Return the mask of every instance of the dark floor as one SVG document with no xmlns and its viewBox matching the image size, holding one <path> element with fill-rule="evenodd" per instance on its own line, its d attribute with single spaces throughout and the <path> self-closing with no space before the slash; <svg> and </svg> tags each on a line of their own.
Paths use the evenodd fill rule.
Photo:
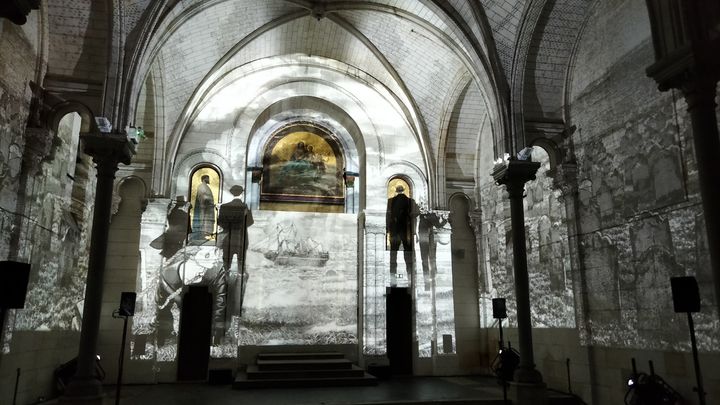
<svg viewBox="0 0 720 405">
<path fill-rule="evenodd" d="M 233 390 L 230 385 L 218 386 L 203 384 L 178 384 L 132 385 L 123 387 L 120 404 L 126 405 L 197 405 L 210 404 L 214 405 L 261 404 L 281 405 L 286 404 L 328 405 L 369 404 L 425 404 L 440 403 L 444 405 L 467 404 L 473 403 L 502 404 L 502 389 L 494 378 L 466 376 L 464 377 L 411 377 L 380 380 L 377 386 L 286 389 L 269 389 Z M 103 404 L 114 404 L 115 396 L 114 387 L 108 387 L 108 393 Z"/>
</svg>

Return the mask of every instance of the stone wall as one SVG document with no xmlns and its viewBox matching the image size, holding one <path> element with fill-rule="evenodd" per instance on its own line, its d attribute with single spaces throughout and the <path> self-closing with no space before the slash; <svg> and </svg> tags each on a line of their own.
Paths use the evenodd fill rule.
<svg viewBox="0 0 720 405">
<path fill-rule="evenodd" d="M 553 189 L 552 178 L 546 175 L 550 165 L 548 154 L 535 147 L 532 157 L 534 161 L 540 161 L 542 165 L 535 181 L 527 182 L 525 205 L 528 270 L 529 274 L 531 307 L 533 326 L 537 328 L 556 327 L 575 327 L 572 284 L 568 251 L 567 227 L 564 204 L 559 198 L 561 192 Z M 507 304 L 510 325 L 514 325 L 516 310 L 512 256 L 512 236 L 509 201 L 505 189 L 492 183 L 486 183 L 481 189 L 481 203 L 483 227 L 483 242 L 485 261 L 482 265 L 485 272 L 490 274 L 489 290 L 491 297 L 504 297 L 508 299 Z M 484 313 L 488 314 L 483 321 L 485 325 L 492 323 L 492 311 L 488 309 Z M 488 306 L 489 302 L 482 304 Z"/>
<path fill-rule="evenodd" d="M 602 346 L 667 350 L 689 350 L 684 317 L 673 314 L 669 278 L 675 276 L 693 275 L 698 278 L 702 297 L 702 311 L 696 317 L 700 350 L 717 351 L 720 346 L 709 263 L 689 118 L 680 94 L 673 92 L 659 93 L 653 80 L 645 76 L 645 70 L 654 60 L 651 39 L 647 39 L 619 58 L 583 89 L 576 89 L 569 108 L 571 123 L 578 128 L 573 137 L 578 164 L 578 215 L 582 266 L 587 279 L 588 323 L 589 343 Z M 599 43 L 592 38 L 583 38 L 578 60 L 586 60 L 583 54 L 595 52 L 599 58 L 608 54 L 612 43 Z M 577 65 L 574 76 L 581 77 L 585 65 Z M 590 34 L 599 29 L 591 25 Z M 623 7 L 633 10 L 628 2 Z"/>
<path fill-rule="evenodd" d="M 648 361 L 653 360 L 656 372 L 691 402 L 696 398 L 686 315 L 673 313 L 669 277 L 691 275 L 698 279 L 703 309 L 694 316 L 708 401 L 718 397 L 720 370 L 716 365 L 720 346 L 718 317 L 716 313 L 690 124 L 686 105 L 679 92 L 660 93 L 655 82 L 646 76 L 645 69 L 655 61 L 644 3 L 633 0 L 607 0 L 597 4 L 579 41 L 569 77 L 566 127 L 573 131 L 565 147 L 573 146 L 577 165 L 577 197 L 554 190 L 551 176 L 558 176 L 544 163 L 535 182 L 527 183 L 525 203 L 527 244 L 534 332 L 535 361 L 549 387 L 567 391 L 565 363 L 570 358 L 572 387 L 586 401 L 593 404 L 622 403 L 634 356 L 641 372 L 649 372 Z M 484 271 L 490 275 L 492 297 L 507 297 L 511 328 L 515 312 L 509 206 L 505 191 L 487 181 L 480 188 L 483 227 Z M 494 358 L 497 336 L 494 329 L 488 329 L 488 353 Z M 516 343 L 515 330 L 509 329 L 506 339 Z M 487 314 L 484 325 L 496 327 Z"/>
<path fill-rule="evenodd" d="M 697 278 L 700 286 L 702 310 L 694 316 L 706 389 L 710 391 L 708 399 L 718 398 L 717 387 L 720 370 L 715 366 L 720 346 L 717 331 L 719 327 L 713 292 L 689 118 L 681 94 L 675 91 L 660 93 L 654 81 L 646 76 L 645 69 L 655 61 L 645 6 L 641 1 L 602 1 L 594 11 L 579 44 L 575 65 L 571 73 L 568 127 L 577 127 L 572 137 L 578 165 L 577 225 L 580 269 L 586 283 L 578 284 L 583 322 L 578 325 L 581 345 L 587 348 L 593 403 L 619 403 L 626 391 L 626 380 L 630 373 L 630 358 L 636 357 L 641 371 L 648 372 L 648 360 L 655 362 L 655 370 L 686 398 L 692 401 L 696 398 L 686 315 L 673 313 L 669 277 L 691 275 Z M 637 21 L 623 25 L 622 21 Z"/>
<path fill-rule="evenodd" d="M 549 156 L 542 149 L 535 147 L 532 154 L 532 160 L 542 162 L 536 180 L 526 183 L 526 196 L 524 200 L 527 255 L 533 335 L 534 360 L 548 386 L 553 389 L 566 391 L 568 382 L 566 370 L 566 360 L 570 358 L 574 370 L 570 378 L 575 393 L 586 399 L 590 397 L 590 381 L 586 348 L 581 346 L 576 324 L 575 292 L 573 286 L 565 205 L 560 191 L 554 188 Z M 482 332 L 483 352 L 487 358 L 484 363 L 491 364 L 498 352 L 498 337 L 497 321 L 492 318 L 491 298 L 506 298 L 508 319 L 503 322 L 507 332 L 504 337 L 506 345 L 518 348 L 515 292 L 512 250 L 512 236 L 509 199 L 504 188 L 487 181 L 480 189 L 482 217 L 481 231 L 484 263 L 481 263 L 481 277 L 487 282 L 487 292 L 481 295 L 480 308 L 481 326 L 487 329 Z"/>
<path fill-rule="evenodd" d="M 17 26 L 0 19 L 0 154 L 0 259 L 31 263 L 30 281 L 24 309 L 8 311 L 2 333 L 0 380 L 0 398 L 11 399 L 19 371 L 17 403 L 28 403 L 55 395 L 56 390 L 53 370 L 76 355 L 87 265 L 87 251 L 94 194 L 94 173 L 86 156 L 76 157 L 81 118 L 76 114 L 67 115 L 57 128 L 44 128 L 43 99 L 33 98 L 41 84 L 47 62 L 42 50 L 46 19 L 43 10 L 31 13 L 25 26 Z"/>
</svg>

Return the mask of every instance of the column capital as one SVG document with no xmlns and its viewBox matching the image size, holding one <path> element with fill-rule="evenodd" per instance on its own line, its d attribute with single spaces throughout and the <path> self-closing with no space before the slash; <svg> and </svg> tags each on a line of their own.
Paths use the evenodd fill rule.
<svg viewBox="0 0 720 405">
<path fill-rule="evenodd" d="M 678 87 L 682 93 L 687 103 L 688 112 L 697 107 L 704 105 L 710 108 L 715 108 L 716 87 L 717 79 L 714 79 L 706 77 L 693 78 L 680 83 Z"/>
<path fill-rule="evenodd" d="M 83 143 L 83 149 L 85 153 L 93 157 L 93 161 L 97 166 L 99 176 L 113 175 L 117 170 L 118 163 L 129 165 L 135 152 L 135 145 L 123 134 L 81 133 L 80 138 Z"/>
<path fill-rule="evenodd" d="M 647 4 L 656 62 L 646 69 L 646 73 L 656 81 L 661 91 L 666 91 L 672 88 L 684 89 L 689 83 L 698 82 L 705 86 L 711 86 L 715 92 L 715 84 L 720 78 L 720 55 L 717 50 L 720 46 L 720 40 L 717 36 L 717 26 L 720 21 L 720 7 L 709 7 L 701 1 L 684 3 L 664 0 L 648 0 Z"/>
<path fill-rule="evenodd" d="M 498 185 L 505 185 L 508 192 L 511 198 L 516 197 L 522 198 L 524 195 L 524 187 L 525 183 L 536 178 L 536 173 L 540 166 L 540 162 L 536 162 L 514 159 L 512 158 L 506 162 L 498 164 L 494 167 L 492 174 L 495 181 Z"/>
<path fill-rule="evenodd" d="M 372 234 L 379 235 L 386 235 L 385 211 L 366 210 L 361 213 L 362 222 L 361 223 L 364 229 L 365 234 L 368 235 Z"/>
<path fill-rule="evenodd" d="M 431 209 L 433 210 L 429 210 L 425 213 L 419 215 L 433 215 L 443 224 L 439 226 L 435 226 L 435 228 L 440 228 L 445 227 L 449 223 L 450 217 L 450 211 L 448 210 L 436 209 Z"/>
<path fill-rule="evenodd" d="M 471 210 L 468 212 L 468 216 L 471 227 L 474 229 L 482 225 L 482 209 L 478 208 Z"/>
</svg>

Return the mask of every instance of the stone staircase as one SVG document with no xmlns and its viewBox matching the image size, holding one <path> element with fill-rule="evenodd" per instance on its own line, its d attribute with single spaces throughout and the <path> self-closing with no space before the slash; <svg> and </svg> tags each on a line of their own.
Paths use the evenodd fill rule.
<svg viewBox="0 0 720 405">
<path fill-rule="evenodd" d="M 322 387 L 339 386 L 365 386 L 378 384 L 376 378 L 370 375 L 347 359 L 341 353 L 331 352 L 323 353 L 262 353 L 257 355 L 256 364 L 248 366 L 245 372 L 239 371 L 233 384 L 233 389 L 274 388 Z"/>
</svg>

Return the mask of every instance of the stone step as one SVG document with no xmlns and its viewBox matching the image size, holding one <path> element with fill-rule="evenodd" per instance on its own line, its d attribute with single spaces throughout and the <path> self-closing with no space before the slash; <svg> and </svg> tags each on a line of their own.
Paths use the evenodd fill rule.
<svg viewBox="0 0 720 405">
<path fill-rule="evenodd" d="M 353 405 L 509 405 L 510 401 L 506 402 L 501 399 L 475 398 L 470 398 L 468 399 L 445 399 L 423 400 L 399 400 L 385 401 L 363 402 L 356 403 Z"/>
<path fill-rule="evenodd" d="M 303 370 L 260 370 L 256 365 L 249 365 L 246 372 L 248 380 L 283 379 L 321 378 L 340 377 L 363 377 L 365 373 L 364 370 L 354 365 L 349 369 L 325 369 Z"/>
<path fill-rule="evenodd" d="M 257 366 L 260 371 L 287 370 L 333 370 L 352 369 L 352 362 L 343 358 L 337 359 L 331 358 L 333 359 L 312 359 L 290 360 L 257 360 Z"/>
<path fill-rule="evenodd" d="M 261 353 L 257 355 L 257 360 L 309 360 L 332 359 L 343 359 L 344 357 L 343 353 L 333 352 L 317 352 L 313 353 Z"/>
<path fill-rule="evenodd" d="M 549 405 L 583 405 L 584 403 L 579 398 L 572 395 L 563 393 L 549 392 L 548 395 L 548 401 Z"/>
<path fill-rule="evenodd" d="M 369 386 L 377 384 L 377 380 L 373 377 L 366 373 L 359 377 L 339 377 L 317 378 L 297 378 L 259 379 L 257 380 L 249 379 L 246 373 L 239 372 L 233 384 L 234 389 L 276 388 L 295 388 L 318 387 L 358 386 Z"/>
</svg>

